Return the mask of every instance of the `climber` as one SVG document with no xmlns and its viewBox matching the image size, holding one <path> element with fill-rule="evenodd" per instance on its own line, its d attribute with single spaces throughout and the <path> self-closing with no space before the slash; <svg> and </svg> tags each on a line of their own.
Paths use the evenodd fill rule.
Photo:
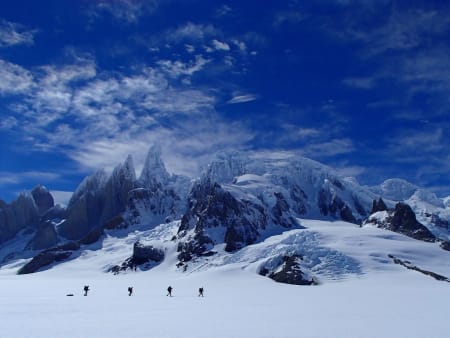
<svg viewBox="0 0 450 338">
<path fill-rule="evenodd" d="M 87 296 L 89 290 L 90 290 L 88 285 L 85 285 L 83 291 L 84 289 L 84 296 Z"/>
<path fill-rule="evenodd" d="M 204 297 L 203 292 L 204 292 L 204 288 L 202 287 L 199 288 L 199 293 L 198 297 Z"/>
<path fill-rule="evenodd" d="M 172 291 L 173 289 L 170 285 L 167 289 L 168 293 L 167 296 L 173 297 L 172 296 Z"/>
<path fill-rule="evenodd" d="M 129 286 L 131 287 L 128 287 L 128 291 L 130 297 L 131 296 L 133 292 L 133 287 Z"/>
</svg>

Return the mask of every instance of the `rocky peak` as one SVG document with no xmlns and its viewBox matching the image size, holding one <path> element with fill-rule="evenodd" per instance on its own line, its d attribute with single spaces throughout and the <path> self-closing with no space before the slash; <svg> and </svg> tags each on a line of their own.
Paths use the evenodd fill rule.
<svg viewBox="0 0 450 338">
<path fill-rule="evenodd" d="M 418 222 L 415 214 L 409 205 L 405 203 L 400 202 L 396 204 L 394 209 L 386 211 L 383 217 L 380 217 L 380 212 L 375 213 L 365 221 L 365 224 L 374 224 L 378 227 L 400 233 L 410 237 L 428 242 L 434 242 L 436 238 L 425 226 Z"/>
<path fill-rule="evenodd" d="M 97 195 L 105 186 L 108 179 L 108 175 L 106 174 L 105 170 L 102 169 L 89 176 L 84 179 L 73 194 L 69 202 L 67 210 L 71 209 L 72 205 L 82 198 L 86 198 L 87 195 Z"/>
<path fill-rule="evenodd" d="M 170 175 L 167 171 L 161 156 L 161 146 L 157 144 L 152 146 L 149 150 L 140 176 L 139 181 L 144 187 L 149 187 L 157 183 L 166 183 L 169 179 Z"/>
<path fill-rule="evenodd" d="M 377 200 L 373 200 L 372 208 L 371 210 L 371 214 L 373 214 L 380 211 L 384 211 L 389 210 L 381 197 Z"/>
<path fill-rule="evenodd" d="M 31 191 L 31 195 L 32 195 L 38 209 L 38 212 L 40 216 L 41 216 L 54 206 L 54 201 L 53 197 L 49 191 L 46 187 L 42 185 L 38 185 Z"/>
</svg>

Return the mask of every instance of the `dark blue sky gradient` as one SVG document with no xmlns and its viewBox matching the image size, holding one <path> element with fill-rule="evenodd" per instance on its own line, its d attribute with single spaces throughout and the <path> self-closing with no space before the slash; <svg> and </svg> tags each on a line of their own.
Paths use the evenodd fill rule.
<svg viewBox="0 0 450 338">
<path fill-rule="evenodd" d="M 450 5 L 440 1 L 356 1 L 347 0 L 299 1 L 141 1 L 137 0 L 93 1 L 18 1 L 0 4 L 0 197 L 9 201 L 20 192 L 41 183 L 58 192 L 72 192 L 84 176 L 102 167 L 109 170 L 131 153 L 139 170 L 148 147 L 156 141 L 162 145 L 164 158 L 170 171 L 195 176 L 216 151 L 235 149 L 256 152 L 287 152 L 312 158 L 336 168 L 344 175 L 356 176 L 362 184 L 375 185 L 390 177 L 401 177 L 444 196 L 450 195 L 450 95 Z"/>
</svg>

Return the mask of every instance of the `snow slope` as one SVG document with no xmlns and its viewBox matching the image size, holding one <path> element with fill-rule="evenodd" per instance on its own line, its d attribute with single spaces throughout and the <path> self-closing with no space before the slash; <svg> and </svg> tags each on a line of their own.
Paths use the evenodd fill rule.
<svg viewBox="0 0 450 338">
<path fill-rule="evenodd" d="M 450 337 L 449 315 L 450 285 L 393 263 L 388 254 L 407 260 L 424 269 L 450 276 L 450 252 L 443 251 L 436 244 L 422 242 L 388 231 L 368 226 L 361 228 L 350 223 L 307 220 L 299 220 L 308 229 L 296 229 L 268 238 L 263 242 L 248 246 L 234 253 L 225 253 L 217 246 L 218 255 L 199 260 L 184 272 L 176 270 L 176 244 L 170 240 L 178 227 L 178 222 L 144 231 L 137 228 L 129 232 L 112 231 L 100 246 L 96 244 L 86 247 L 76 259 L 37 274 L 16 276 L 17 265 L 6 265 L 0 271 L 0 301 L 1 335 L 5 337 L 193 337 L 197 338 L 246 337 L 334 337 L 360 338 L 365 337 Z M 278 255 L 294 251 L 304 255 L 304 264 L 320 281 L 319 286 L 295 286 L 277 283 L 256 273 L 262 263 Z M 148 271 L 129 272 L 117 275 L 103 272 L 112 264 L 118 264 L 131 255 L 132 246 L 136 240 L 157 245 L 165 249 L 166 258 L 162 264 Z M 82 286 L 90 284 L 91 291 L 87 298 L 82 296 Z M 166 289 L 169 284 L 174 287 L 173 298 L 166 297 Z M 205 289 L 205 298 L 197 298 L 197 289 L 202 285 Z M 127 286 L 134 286 L 135 294 L 130 298 L 127 294 Z"/>
</svg>

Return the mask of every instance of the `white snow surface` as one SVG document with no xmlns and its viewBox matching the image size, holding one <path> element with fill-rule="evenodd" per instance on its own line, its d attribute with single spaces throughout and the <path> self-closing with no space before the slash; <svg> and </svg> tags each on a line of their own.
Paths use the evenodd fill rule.
<svg viewBox="0 0 450 338">
<path fill-rule="evenodd" d="M 439 248 L 437 244 L 421 242 L 390 231 L 367 226 L 361 228 L 350 223 L 307 220 L 298 220 L 307 229 L 294 229 L 230 254 L 223 251 L 221 246 L 216 247 L 217 255 L 199 260 L 183 272 L 176 268 L 176 243 L 170 240 L 177 230 L 179 222 L 159 226 L 151 230 L 135 229 L 111 232 L 102 243 L 84 247 L 74 260 L 35 274 L 19 276 L 15 274 L 20 262 L 14 262 L 0 269 L 0 300 L 1 336 L 10 338 L 77 337 L 191 337 L 195 338 L 248 337 L 288 338 L 307 337 L 333 338 L 392 337 L 450 337 L 449 314 L 450 284 L 394 264 L 387 255 L 391 254 L 423 269 L 450 276 L 450 253 Z M 277 283 L 257 274 L 259 267 L 270 259 L 287 253 L 296 253 L 303 256 L 303 267 L 316 276 L 320 284 L 316 286 L 296 286 Z M 138 240 L 165 249 L 166 258 L 159 266 L 147 271 L 128 272 L 117 275 L 105 272 L 110 265 L 119 264 L 131 255 L 133 243 Z M 87 297 L 82 296 L 82 287 L 89 284 L 91 291 Z M 169 284 L 174 288 L 173 297 L 166 297 L 166 289 Z M 197 289 L 203 285 L 205 289 L 205 298 L 198 297 Z M 130 298 L 127 293 L 127 286 L 134 286 L 134 293 Z"/>
</svg>

